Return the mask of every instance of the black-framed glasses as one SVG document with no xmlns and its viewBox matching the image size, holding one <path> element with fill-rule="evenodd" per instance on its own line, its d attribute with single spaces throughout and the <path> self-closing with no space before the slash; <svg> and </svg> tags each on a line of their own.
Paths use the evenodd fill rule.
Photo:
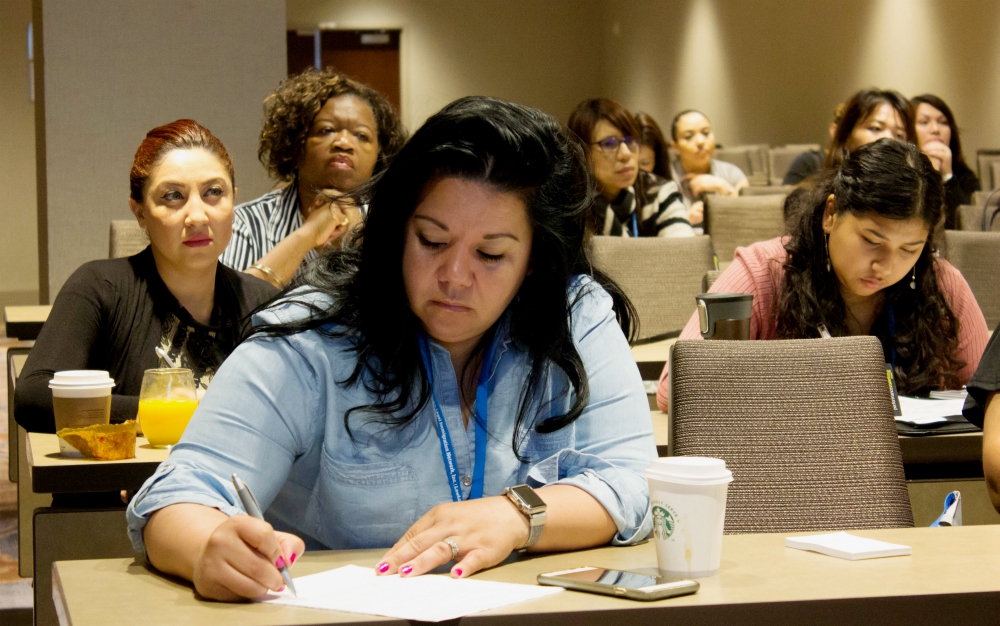
<svg viewBox="0 0 1000 626">
<path fill-rule="evenodd" d="M 639 141 L 629 135 L 623 138 L 613 137 L 608 137 L 596 142 L 591 143 L 597 146 L 609 157 L 615 157 L 623 143 L 632 153 L 637 153 L 639 146 Z"/>
</svg>

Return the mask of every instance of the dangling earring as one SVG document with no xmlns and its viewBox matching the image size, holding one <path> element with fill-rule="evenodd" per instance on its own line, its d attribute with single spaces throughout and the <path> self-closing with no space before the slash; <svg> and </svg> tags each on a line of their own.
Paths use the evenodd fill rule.
<svg viewBox="0 0 1000 626">
<path fill-rule="evenodd" d="M 915 266 L 914 266 L 911 277 L 911 281 L 909 287 L 910 285 L 911 290 L 915 290 L 916 288 Z"/>
<path fill-rule="evenodd" d="M 826 271 L 829 272 L 831 271 L 831 264 L 829 252 L 829 234 L 825 234 L 826 261 Z"/>
</svg>

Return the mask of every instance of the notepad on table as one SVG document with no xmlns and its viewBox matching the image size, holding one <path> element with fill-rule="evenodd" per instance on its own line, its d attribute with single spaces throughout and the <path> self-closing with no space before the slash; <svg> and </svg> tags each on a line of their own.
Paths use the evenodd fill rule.
<svg viewBox="0 0 1000 626">
<path fill-rule="evenodd" d="M 962 391 L 960 396 L 954 396 L 943 398 L 932 398 L 928 399 L 903 396 L 899 398 L 902 415 L 894 418 L 898 421 L 919 426 L 947 422 L 950 416 L 962 415 L 966 394 Z"/>
<path fill-rule="evenodd" d="M 429 622 L 436 622 L 459 618 L 470 614 L 562 592 L 561 588 L 505 583 L 472 579 L 455 579 L 446 575 L 426 575 L 403 579 L 397 575 L 377 576 L 373 569 L 349 565 L 316 574 L 293 578 L 299 597 L 294 597 L 286 590 L 280 593 L 272 592 L 262 598 L 262 602 L 374 615 Z"/>
<path fill-rule="evenodd" d="M 786 537 L 786 547 L 816 552 L 848 560 L 859 560 L 873 558 L 910 555 L 912 552 L 911 547 L 899 544 L 895 544 L 856 536 L 845 532 L 839 532 L 818 535 Z"/>
</svg>

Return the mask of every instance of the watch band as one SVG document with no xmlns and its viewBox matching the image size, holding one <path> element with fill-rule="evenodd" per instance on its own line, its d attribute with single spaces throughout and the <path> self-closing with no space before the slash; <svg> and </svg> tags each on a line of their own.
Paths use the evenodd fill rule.
<svg viewBox="0 0 1000 626">
<path fill-rule="evenodd" d="M 539 539 L 543 531 L 547 518 L 547 507 L 528 485 L 519 485 L 505 489 L 504 494 L 515 508 L 526 517 L 529 525 L 529 536 L 526 542 L 517 551 L 523 551 L 534 545 Z M 531 495 L 538 502 L 533 506 L 524 501 L 523 497 L 517 493 L 518 488 L 529 490 Z"/>
</svg>

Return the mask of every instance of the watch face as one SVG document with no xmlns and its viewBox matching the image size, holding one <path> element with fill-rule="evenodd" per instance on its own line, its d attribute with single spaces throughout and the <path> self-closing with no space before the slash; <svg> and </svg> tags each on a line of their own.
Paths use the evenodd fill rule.
<svg viewBox="0 0 1000 626">
<path fill-rule="evenodd" d="M 529 487 L 525 485 L 520 485 L 511 488 L 511 491 L 530 509 L 545 507 L 544 501 Z"/>
</svg>

